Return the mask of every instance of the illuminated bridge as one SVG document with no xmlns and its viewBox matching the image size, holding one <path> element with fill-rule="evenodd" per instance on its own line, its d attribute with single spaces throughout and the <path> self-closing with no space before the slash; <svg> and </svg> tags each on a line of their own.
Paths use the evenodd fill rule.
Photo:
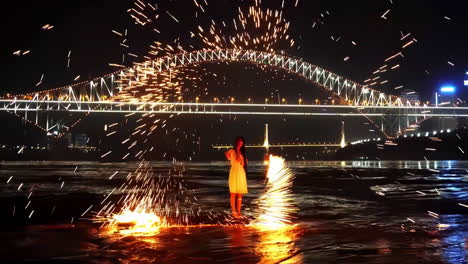
<svg viewBox="0 0 468 264">
<path fill-rule="evenodd" d="M 34 124 L 49 132 L 52 128 L 58 128 L 61 119 L 55 114 L 59 112 L 78 113 L 116 113 L 120 114 L 137 113 L 225 115 L 322 116 L 365 116 L 369 118 L 380 118 L 383 130 L 395 134 L 406 128 L 419 123 L 431 117 L 441 117 L 468 116 L 468 108 L 462 107 L 433 107 L 399 97 L 386 94 L 360 84 L 298 58 L 289 57 L 284 55 L 257 51 L 224 49 L 222 50 L 204 50 L 172 55 L 153 60 L 143 62 L 96 79 L 40 92 L 20 95 L 6 96 L 0 100 L 0 111 L 6 111 L 14 113 L 30 123 Z M 144 87 L 153 78 L 162 72 L 168 72 L 180 67 L 184 67 L 205 62 L 243 62 L 280 69 L 301 77 L 317 85 L 331 94 L 340 98 L 340 105 L 269 104 L 243 103 L 201 103 L 165 102 L 147 102 L 137 99 L 131 101 L 122 99 L 118 95 L 135 87 Z"/>
<path fill-rule="evenodd" d="M 50 100 L 51 101 L 33 99 L 29 100 L 9 99 L 0 99 L 0 111 L 5 111 L 17 113 L 35 112 L 56 112 L 87 113 L 119 113 L 123 114 L 134 113 L 189 114 L 222 115 L 230 114 L 241 115 L 268 115 L 325 116 L 396 116 L 419 117 L 468 117 L 468 107 L 444 107 L 422 106 L 365 106 L 343 105 L 295 104 L 271 104 L 267 103 L 263 104 L 251 103 L 187 103 L 177 102 L 173 103 L 169 102 L 128 102 L 106 101 L 75 101 L 77 102 Z"/>
</svg>

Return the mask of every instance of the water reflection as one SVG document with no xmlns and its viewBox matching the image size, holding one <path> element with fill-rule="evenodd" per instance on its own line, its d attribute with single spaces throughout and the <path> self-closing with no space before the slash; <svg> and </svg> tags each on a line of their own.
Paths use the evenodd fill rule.
<svg viewBox="0 0 468 264">
<path fill-rule="evenodd" d="M 105 242 L 104 249 L 110 257 L 118 252 L 119 259 L 140 264 L 151 263 L 155 260 L 163 263 L 167 262 L 174 263 L 204 263 L 209 260 L 216 260 L 220 262 L 235 263 L 303 263 L 303 253 L 297 245 L 297 241 L 302 235 L 302 229 L 298 226 L 290 226 L 276 230 L 262 231 L 257 228 L 249 226 L 238 225 L 236 226 L 216 226 L 206 227 L 202 226 L 180 227 L 169 227 L 161 228 L 161 232 L 150 236 L 123 235 L 119 232 L 102 232 L 101 236 Z M 215 239 L 216 243 L 212 243 Z"/>
<path fill-rule="evenodd" d="M 259 255 L 260 259 L 259 263 L 303 263 L 302 255 L 296 244 L 296 241 L 299 235 L 299 227 L 295 226 L 291 226 L 271 231 L 263 231 L 259 233 L 260 237 L 258 242 L 255 247 L 255 252 Z"/>
<path fill-rule="evenodd" d="M 432 161 L 428 160 L 420 161 L 377 161 L 367 160 L 365 161 L 352 161 L 348 162 L 342 161 L 338 164 L 340 167 L 344 167 L 365 168 L 385 168 L 408 169 L 433 169 L 437 170 L 439 169 L 443 169 L 466 168 L 466 162 L 462 161 L 453 161 L 449 160 L 443 161 L 434 160 Z"/>
<path fill-rule="evenodd" d="M 449 263 L 467 263 L 468 259 L 467 252 L 467 241 L 466 241 L 468 234 L 461 224 L 466 221 L 463 215 L 455 215 L 445 215 L 440 218 L 440 222 L 451 226 L 446 230 L 447 234 L 444 235 L 442 249 L 445 260 Z"/>
</svg>

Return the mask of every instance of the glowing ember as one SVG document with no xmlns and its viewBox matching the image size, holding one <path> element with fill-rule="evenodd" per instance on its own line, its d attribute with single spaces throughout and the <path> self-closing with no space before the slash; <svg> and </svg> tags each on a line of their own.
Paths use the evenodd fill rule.
<svg viewBox="0 0 468 264">
<path fill-rule="evenodd" d="M 119 214 L 113 216 L 110 224 L 111 230 L 116 231 L 118 230 L 119 233 L 125 235 L 135 235 L 148 236 L 156 234 L 159 230 L 162 224 L 161 219 L 155 213 L 151 212 L 144 212 L 146 211 L 139 212 L 126 210 Z M 125 226 L 128 228 L 119 228 Z"/>
<path fill-rule="evenodd" d="M 298 210 L 294 205 L 294 201 L 291 190 L 293 185 L 294 175 L 286 164 L 284 159 L 276 156 L 270 155 L 269 162 L 269 167 L 267 175 L 267 187 L 265 191 L 259 199 L 258 203 L 260 210 L 260 214 L 251 225 L 259 228 L 263 230 L 274 230 L 288 226 L 291 222 L 292 214 Z"/>
</svg>

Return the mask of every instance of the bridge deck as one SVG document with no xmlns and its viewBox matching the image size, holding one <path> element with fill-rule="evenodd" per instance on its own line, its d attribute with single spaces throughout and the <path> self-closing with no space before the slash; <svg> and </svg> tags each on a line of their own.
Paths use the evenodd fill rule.
<svg viewBox="0 0 468 264">
<path fill-rule="evenodd" d="M 291 104 L 250 104 L 234 103 L 230 104 L 226 103 L 168 103 L 134 102 L 96 101 L 92 102 L 78 101 L 51 101 L 2 99 L 0 102 L 0 111 L 19 112 L 44 112 L 111 113 L 126 114 L 131 113 L 188 114 L 227 115 L 231 114 L 240 115 L 279 115 L 312 116 L 390 116 L 429 117 L 468 117 L 468 107 L 451 107 L 407 106 L 364 106 L 342 105 L 313 105 Z"/>
</svg>

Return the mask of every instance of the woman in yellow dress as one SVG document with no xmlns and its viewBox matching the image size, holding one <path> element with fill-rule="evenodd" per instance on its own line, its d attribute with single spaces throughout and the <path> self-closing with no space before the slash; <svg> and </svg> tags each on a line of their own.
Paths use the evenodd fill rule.
<svg viewBox="0 0 468 264">
<path fill-rule="evenodd" d="M 230 149 L 225 153 L 226 157 L 230 162 L 231 166 L 229 177 L 230 204 L 231 205 L 232 213 L 234 217 L 240 217 L 241 215 L 242 195 L 248 193 L 247 185 L 246 172 L 247 161 L 245 153 L 245 141 L 243 137 L 237 137 L 235 141 L 234 148 Z"/>
</svg>

